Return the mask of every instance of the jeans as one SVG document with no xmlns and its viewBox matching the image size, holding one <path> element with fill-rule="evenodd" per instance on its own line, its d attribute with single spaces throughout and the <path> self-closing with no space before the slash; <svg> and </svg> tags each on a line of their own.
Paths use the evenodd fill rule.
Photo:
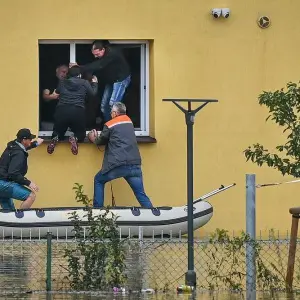
<svg viewBox="0 0 300 300">
<path fill-rule="evenodd" d="M 153 207 L 151 202 L 144 190 L 142 174 L 141 167 L 140 165 L 123 165 L 125 166 L 120 166 L 113 169 L 108 172 L 103 174 L 101 170 L 97 173 L 94 179 L 94 204 L 93 202 L 94 207 L 103 207 L 104 201 L 104 189 L 105 183 L 110 181 L 114 179 L 123 177 L 127 182 L 130 186 L 134 193 L 141 206 L 147 208 L 151 208 Z"/>
<path fill-rule="evenodd" d="M 0 204 L 2 208 L 3 209 L 7 209 L 14 210 L 15 208 L 12 198 L 15 199 L 19 200 L 24 201 L 28 198 L 31 193 L 31 190 L 17 183 L 9 181 L 1 180 L 0 181 Z"/>
<path fill-rule="evenodd" d="M 111 108 L 115 102 L 122 102 L 126 89 L 129 85 L 131 81 L 131 75 L 130 75 L 122 81 L 120 82 L 116 82 L 112 84 L 107 84 L 105 87 L 102 98 L 101 107 L 101 111 L 103 114 L 104 122 L 110 121 L 111 117 Z"/>
</svg>

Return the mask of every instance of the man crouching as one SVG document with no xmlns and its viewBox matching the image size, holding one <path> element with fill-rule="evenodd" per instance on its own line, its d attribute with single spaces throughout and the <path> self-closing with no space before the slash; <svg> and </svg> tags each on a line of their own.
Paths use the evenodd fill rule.
<svg viewBox="0 0 300 300">
<path fill-rule="evenodd" d="M 28 170 L 27 160 L 28 156 L 28 150 L 35 148 L 43 142 L 43 139 L 38 138 L 37 141 L 31 142 L 36 136 L 32 134 L 29 129 L 23 128 L 18 131 L 16 140 L 10 141 L 0 158 L 0 204 L 3 209 L 12 210 L 16 209 L 12 200 L 15 199 L 23 201 L 20 208 L 22 209 L 26 209 L 30 208 L 35 200 L 36 196 L 35 194 L 39 189 L 36 184 L 24 177 Z"/>
</svg>

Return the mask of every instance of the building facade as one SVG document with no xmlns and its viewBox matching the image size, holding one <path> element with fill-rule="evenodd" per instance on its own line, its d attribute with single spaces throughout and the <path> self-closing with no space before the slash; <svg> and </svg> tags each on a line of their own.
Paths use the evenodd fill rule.
<svg viewBox="0 0 300 300">
<path fill-rule="evenodd" d="M 18 128 L 27 127 L 47 139 L 51 132 L 42 118 L 40 93 L 43 86 L 55 76 L 55 66 L 73 61 L 84 63 L 91 59 L 90 46 L 94 39 L 106 39 L 123 48 L 134 74 L 131 89 L 126 101 L 136 128 L 143 164 L 145 189 L 155 206 L 176 206 L 186 203 L 186 130 L 184 115 L 172 103 L 162 102 L 162 98 L 193 98 L 216 99 L 220 102 L 210 104 L 197 114 L 194 127 L 194 198 L 198 197 L 224 184 L 237 183 L 236 187 L 211 198 L 214 209 L 214 217 L 196 234 L 206 234 L 218 228 L 227 229 L 231 232 L 245 229 L 245 174 L 256 173 L 258 183 L 275 182 L 290 179 L 281 177 L 279 172 L 266 167 L 260 168 L 245 160 L 243 150 L 255 142 L 262 142 L 269 150 L 285 140 L 280 128 L 270 122 L 264 122 L 269 112 L 258 104 L 258 95 L 263 91 L 283 88 L 288 81 L 299 81 L 298 62 L 300 43 L 298 14 L 300 5 L 296 0 L 285 2 L 278 0 L 255 1 L 237 0 L 191 0 L 186 3 L 178 0 L 162 0 L 142 1 L 138 0 L 84 1 L 73 0 L 13 1 L 2 0 L 0 13 L 0 27 L 2 66 L 2 103 L 0 123 L 0 150 L 4 150 L 7 141 L 14 139 Z M 51 156 L 46 153 L 46 143 L 38 149 L 30 153 L 28 177 L 41 187 L 34 207 L 77 206 L 72 188 L 76 182 L 84 185 L 86 193 L 92 198 L 94 176 L 101 166 L 103 153 L 90 143 L 80 144 L 78 156 L 71 155 L 68 143 L 61 143 Z M 283 232 L 290 229 L 289 207 L 298 205 L 297 193 L 300 187 L 296 184 L 257 189 L 257 229 L 263 231 L 275 228 Z M 120 179 L 112 182 L 116 205 L 138 205 L 126 181 Z M 212 8 L 230 8 L 229 18 L 214 18 L 211 14 Z M 269 16 L 272 25 L 262 30 L 256 21 L 263 16 Z M 106 184 L 106 204 L 111 204 L 110 185 Z"/>
</svg>

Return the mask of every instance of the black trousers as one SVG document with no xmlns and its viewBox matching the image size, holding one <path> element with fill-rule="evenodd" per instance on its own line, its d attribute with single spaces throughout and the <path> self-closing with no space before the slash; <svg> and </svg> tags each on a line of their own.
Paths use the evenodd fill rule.
<svg viewBox="0 0 300 300">
<path fill-rule="evenodd" d="M 77 106 L 69 105 L 56 106 L 56 110 L 54 116 L 54 126 L 53 131 L 52 138 L 58 136 L 59 140 L 64 140 L 64 136 L 69 126 L 74 135 L 78 141 L 82 143 L 85 138 L 86 134 L 85 121 L 85 109 L 81 107 Z"/>
</svg>

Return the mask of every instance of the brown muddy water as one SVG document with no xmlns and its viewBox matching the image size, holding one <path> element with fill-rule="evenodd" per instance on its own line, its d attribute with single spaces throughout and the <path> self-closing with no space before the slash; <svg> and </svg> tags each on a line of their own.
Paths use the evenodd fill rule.
<svg viewBox="0 0 300 300">
<path fill-rule="evenodd" d="M 148 242 L 144 241 L 142 245 L 129 246 L 126 260 L 128 268 L 128 286 L 133 291 L 137 291 L 143 288 L 157 288 L 160 292 L 166 283 L 170 283 L 168 295 L 161 292 L 155 294 L 129 293 L 109 293 L 67 293 L 69 286 L 66 276 L 68 275 L 66 260 L 63 255 L 66 248 L 70 247 L 74 243 L 56 241 L 52 242 L 51 261 L 52 269 L 51 274 L 52 290 L 61 292 L 46 293 L 41 291 L 46 291 L 46 272 L 47 246 L 45 241 L 17 241 L 13 240 L 0 242 L 0 299 L 11 299 L 72 300 L 103 299 L 170 300 L 200 299 L 207 300 L 226 300 L 247 299 L 246 293 L 234 294 L 224 291 L 211 293 L 198 290 L 195 295 L 181 294 L 175 294 L 176 287 L 184 282 L 184 273 L 186 269 L 186 243 L 158 242 Z M 198 243 L 195 248 L 196 265 L 199 282 L 204 282 L 205 274 L 203 267 L 203 262 L 210 263 L 210 260 Z M 280 299 L 300 300 L 300 293 L 289 294 L 283 293 L 277 293 L 273 294 L 257 292 L 255 296 L 248 300 L 265 299 L 263 300 Z M 274 256 L 269 255 L 274 252 L 267 243 L 267 247 L 264 253 L 274 261 Z M 280 243 L 280 253 L 285 253 L 287 249 L 287 243 Z"/>
<path fill-rule="evenodd" d="M 145 299 L 150 300 L 205 300 L 228 300 L 247 299 L 246 293 L 239 294 L 223 293 L 198 293 L 194 295 L 180 294 L 157 294 L 151 295 L 141 294 L 137 295 L 119 294 L 94 294 L 90 293 L 80 294 L 81 293 L 76 294 L 38 293 L 34 294 L 25 294 L 5 295 L 1 295 L 0 299 L 21 299 L 44 300 L 92 300 L 96 299 L 121 300 L 141 300 Z M 250 300 L 269 300 L 274 299 L 279 300 L 283 299 L 292 300 L 300 300 L 300 294 L 293 294 L 279 293 L 271 295 L 267 293 L 263 294 L 258 292 L 253 298 L 247 298 Z"/>
</svg>

